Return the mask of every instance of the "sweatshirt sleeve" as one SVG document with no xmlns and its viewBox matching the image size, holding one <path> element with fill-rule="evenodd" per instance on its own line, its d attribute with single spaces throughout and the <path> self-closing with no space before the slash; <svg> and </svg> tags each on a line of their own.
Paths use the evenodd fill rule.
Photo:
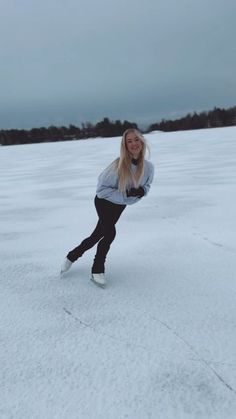
<svg viewBox="0 0 236 419">
<path fill-rule="evenodd" d="M 97 189 L 96 191 L 98 198 L 106 199 L 110 199 L 115 202 L 123 202 L 125 197 L 123 193 L 118 190 L 118 176 L 117 172 L 113 169 L 109 167 L 108 167 L 99 175 L 98 180 Z"/>
<path fill-rule="evenodd" d="M 152 163 L 150 162 L 148 162 L 148 173 L 146 182 L 142 186 L 144 190 L 144 195 L 146 196 L 148 193 L 150 189 L 150 187 L 154 177 L 154 167 Z"/>
</svg>

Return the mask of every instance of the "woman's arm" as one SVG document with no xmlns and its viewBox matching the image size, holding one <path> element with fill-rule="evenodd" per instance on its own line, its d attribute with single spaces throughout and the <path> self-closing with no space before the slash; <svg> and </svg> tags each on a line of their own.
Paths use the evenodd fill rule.
<svg viewBox="0 0 236 419">
<path fill-rule="evenodd" d="M 96 191 L 97 195 L 99 198 L 108 199 L 110 198 L 115 201 L 121 201 L 121 203 L 124 199 L 124 194 L 118 190 L 118 175 L 116 171 L 112 168 L 109 167 L 103 171 L 100 175 L 98 179 L 97 189 Z"/>
<path fill-rule="evenodd" d="M 150 189 L 151 183 L 153 182 L 154 174 L 154 166 L 149 160 L 148 164 L 148 168 L 147 179 L 143 185 L 142 186 L 144 190 L 144 195 L 146 196 L 148 193 Z"/>
</svg>

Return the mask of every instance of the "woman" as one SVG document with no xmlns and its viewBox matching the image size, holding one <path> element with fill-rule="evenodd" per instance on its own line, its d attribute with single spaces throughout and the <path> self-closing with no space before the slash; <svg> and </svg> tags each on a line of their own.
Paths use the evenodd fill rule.
<svg viewBox="0 0 236 419">
<path fill-rule="evenodd" d="M 133 204 L 137 202 L 148 193 L 154 174 L 154 168 L 151 162 L 145 160 L 145 155 L 147 146 L 144 137 L 138 130 L 132 128 L 126 130 L 123 135 L 121 143 L 120 157 L 111 163 L 99 176 L 95 200 L 95 205 L 99 219 L 96 227 L 92 234 L 80 243 L 80 245 L 69 252 L 62 266 L 61 271 L 62 274 L 69 270 L 72 264 L 87 250 L 91 248 L 98 242 L 97 250 L 92 268 L 91 280 L 98 285 L 104 287 L 106 283 L 105 272 L 105 260 L 111 244 L 115 237 L 116 233 L 115 225 L 127 205 Z"/>
</svg>

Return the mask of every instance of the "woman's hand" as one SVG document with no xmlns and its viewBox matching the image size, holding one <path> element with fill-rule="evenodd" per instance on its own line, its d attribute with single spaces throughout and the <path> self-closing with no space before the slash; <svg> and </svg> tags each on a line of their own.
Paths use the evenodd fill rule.
<svg viewBox="0 0 236 419">
<path fill-rule="evenodd" d="M 128 190 L 126 190 L 126 193 L 127 197 L 133 197 L 142 198 L 144 195 L 144 191 L 143 187 L 140 186 L 139 188 L 131 188 Z"/>
</svg>

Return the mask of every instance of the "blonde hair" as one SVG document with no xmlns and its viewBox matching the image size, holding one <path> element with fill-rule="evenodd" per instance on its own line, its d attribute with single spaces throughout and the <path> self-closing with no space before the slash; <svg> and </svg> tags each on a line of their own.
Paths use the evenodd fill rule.
<svg viewBox="0 0 236 419">
<path fill-rule="evenodd" d="M 120 148 L 120 157 L 115 160 L 111 165 L 117 170 L 118 176 L 119 182 L 118 180 L 118 185 L 119 191 L 124 192 L 132 183 L 136 187 L 138 187 L 141 178 L 144 172 L 144 162 L 146 151 L 149 148 L 144 137 L 141 132 L 133 128 L 128 128 L 123 134 L 121 143 Z M 132 160 L 132 156 L 129 154 L 126 143 L 126 138 L 129 133 L 133 133 L 141 140 L 142 144 L 142 149 L 138 158 L 138 162 L 134 174 L 131 169 Z"/>
</svg>

